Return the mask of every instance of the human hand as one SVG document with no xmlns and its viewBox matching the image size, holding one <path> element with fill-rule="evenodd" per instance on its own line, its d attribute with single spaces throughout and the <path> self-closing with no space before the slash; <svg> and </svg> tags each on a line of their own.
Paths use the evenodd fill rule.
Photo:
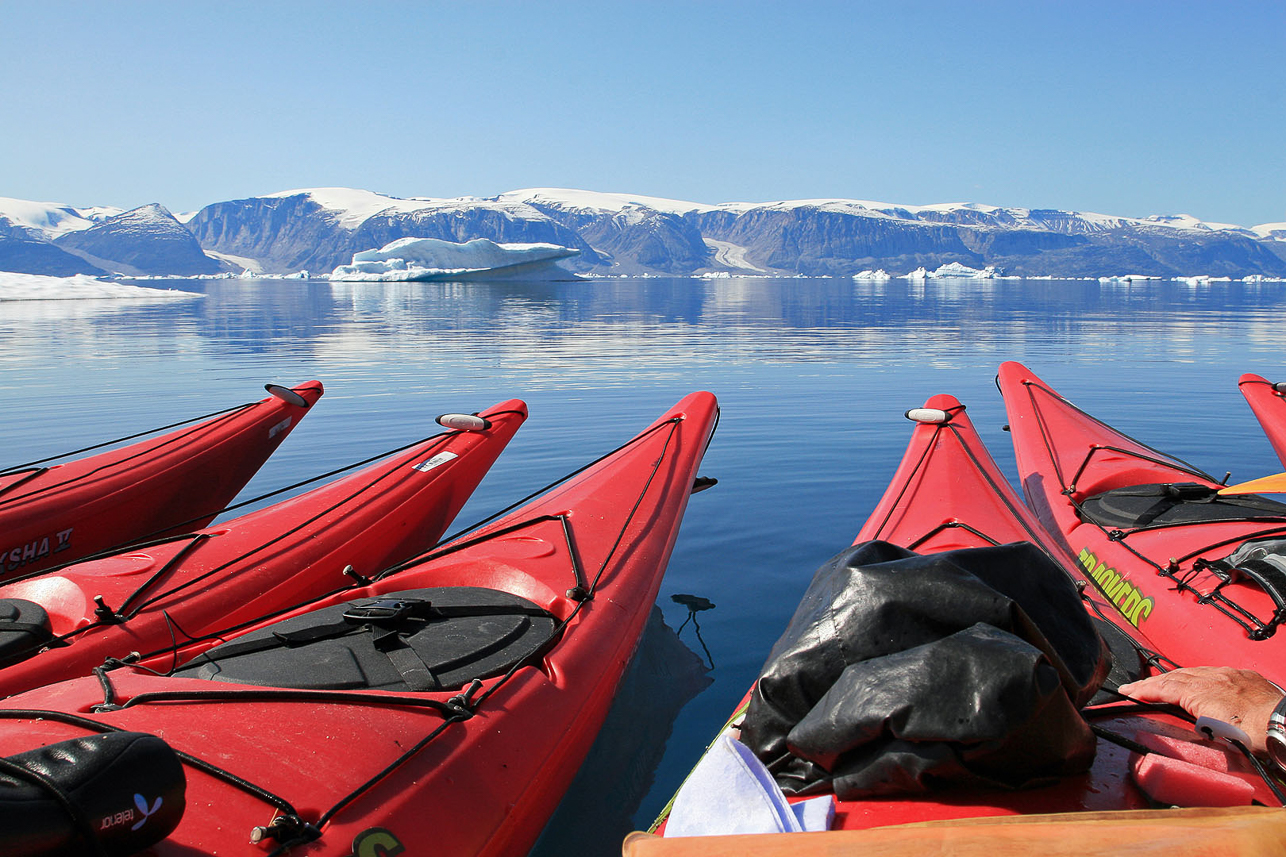
<svg viewBox="0 0 1286 857">
<path fill-rule="evenodd" d="M 1195 717 L 1210 717 L 1239 727 L 1251 738 L 1251 750 L 1262 755 L 1266 750 L 1265 740 L 1269 716 L 1283 697 L 1283 691 L 1255 672 L 1227 667 L 1200 666 L 1180 669 L 1119 686 L 1120 693 L 1138 701 L 1177 704 Z"/>
</svg>

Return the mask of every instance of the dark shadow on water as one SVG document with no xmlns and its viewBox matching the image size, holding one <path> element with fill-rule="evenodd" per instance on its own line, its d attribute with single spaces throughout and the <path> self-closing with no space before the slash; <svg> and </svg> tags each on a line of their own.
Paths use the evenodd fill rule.
<svg viewBox="0 0 1286 857">
<path fill-rule="evenodd" d="M 674 723 L 683 707 L 713 682 L 703 662 L 664 621 L 660 609 L 654 606 L 634 657 L 626 671 L 603 726 L 579 772 L 528 857 L 615 857 L 620 854 L 622 840 L 634 827 L 633 817 L 652 785 L 655 770 L 661 760 Z"/>
</svg>

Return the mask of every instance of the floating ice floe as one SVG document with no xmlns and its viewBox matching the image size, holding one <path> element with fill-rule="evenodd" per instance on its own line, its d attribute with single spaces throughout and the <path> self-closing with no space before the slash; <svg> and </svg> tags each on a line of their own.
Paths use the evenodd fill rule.
<svg viewBox="0 0 1286 857">
<path fill-rule="evenodd" d="M 89 299 L 123 299 L 130 300 L 202 298 L 203 294 L 172 289 L 157 289 L 106 281 L 85 275 L 58 277 L 8 272 L 0 272 L 0 301 L 74 300 Z"/>
<path fill-rule="evenodd" d="M 339 266 L 330 275 L 330 280 L 392 282 L 471 279 L 567 279 L 575 276 L 558 265 L 557 261 L 578 255 L 580 250 L 547 243 L 497 243 L 484 238 L 458 243 L 429 238 L 410 238 L 398 239 L 382 247 L 354 254 L 352 264 Z"/>
<path fill-rule="evenodd" d="M 1130 274 L 1126 275 L 1108 276 L 1098 278 L 1100 283 L 1124 283 L 1139 282 L 1155 280 L 1161 280 L 1162 277 L 1155 275 Z"/>
<path fill-rule="evenodd" d="M 865 270 L 853 275 L 853 280 L 866 281 L 887 281 L 892 279 L 892 275 L 882 269 L 877 270 Z"/>
</svg>

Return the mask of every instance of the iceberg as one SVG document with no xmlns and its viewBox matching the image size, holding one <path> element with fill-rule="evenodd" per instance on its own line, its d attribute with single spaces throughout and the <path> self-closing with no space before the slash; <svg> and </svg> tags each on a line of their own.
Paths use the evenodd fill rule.
<svg viewBox="0 0 1286 857">
<path fill-rule="evenodd" d="M 872 270 L 867 269 L 852 275 L 853 280 L 866 281 L 887 281 L 892 279 L 892 276 L 882 269 Z"/>
<path fill-rule="evenodd" d="M 557 265 L 557 261 L 578 255 L 581 250 L 548 243 L 497 243 L 483 237 L 460 243 L 428 238 L 407 237 L 394 241 L 380 248 L 363 251 L 353 255 L 352 264 L 338 266 L 330 275 L 330 280 L 389 282 L 475 279 L 569 279 L 575 275 Z"/>
<path fill-rule="evenodd" d="M 982 269 L 976 269 L 961 263 L 951 262 L 938 267 L 929 277 L 935 279 L 945 279 L 949 278 L 960 279 L 1002 279 L 1002 274 L 993 266 L 987 266 Z"/>
</svg>

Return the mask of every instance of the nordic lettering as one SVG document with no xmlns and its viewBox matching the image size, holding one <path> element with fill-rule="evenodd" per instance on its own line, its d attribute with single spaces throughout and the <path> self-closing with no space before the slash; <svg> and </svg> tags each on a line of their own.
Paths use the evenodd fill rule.
<svg viewBox="0 0 1286 857">
<path fill-rule="evenodd" d="M 1153 598 L 1144 595 L 1132 581 L 1122 576 L 1114 569 L 1099 561 L 1095 555 L 1086 548 L 1081 549 L 1078 558 L 1090 579 L 1132 626 L 1138 627 L 1149 617 L 1154 605 Z"/>
</svg>

